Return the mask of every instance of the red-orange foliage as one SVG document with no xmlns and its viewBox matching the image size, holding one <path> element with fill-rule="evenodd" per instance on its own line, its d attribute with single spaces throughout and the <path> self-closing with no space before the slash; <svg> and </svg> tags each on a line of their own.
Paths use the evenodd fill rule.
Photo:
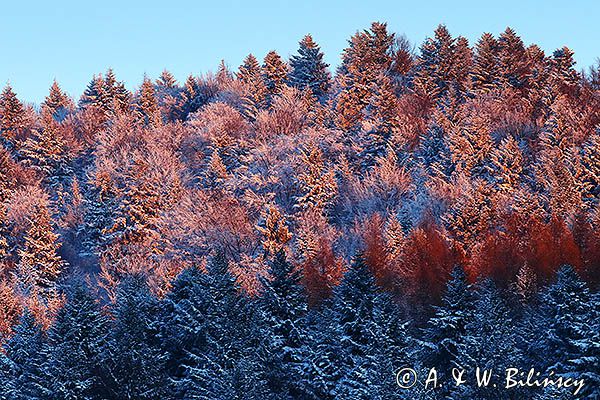
<svg viewBox="0 0 600 400">
<path fill-rule="evenodd" d="M 418 227 L 413 230 L 407 239 L 402 273 L 409 295 L 413 296 L 417 301 L 438 301 L 442 293 L 449 276 L 454 266 L 461 261 L 460 252 L 448 241 L 435 223 L 431 218 L 425 218 Z"/>
</svg>

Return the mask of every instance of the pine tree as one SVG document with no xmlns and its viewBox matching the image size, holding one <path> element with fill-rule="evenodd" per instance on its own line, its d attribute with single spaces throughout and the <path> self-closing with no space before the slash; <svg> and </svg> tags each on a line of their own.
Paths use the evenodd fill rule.
<svg viewBox="0 0 600 400">
<path fill-rule="evenodd" d="M 160 309 L 160 303 L 150 292 L 144 278 L 140 276 L 133 276 L 125 278 L 117 289 L 117 298 L 112 311 L 115 318 L 108 341 L 100 357 L 102 386 L 105 391 L 103 398 L 109 398 L 150 400 L 160 398 L 169 398 L 170 390 L 165 367 L 166 355 L 159 345 L 158 340 L 159 329 L 157 319 Z"/>
<path fill-rule="evenodd" d="M 66 264 L 62 259 L 58 253 L 60 245 L 58 241 L 59 236 L 53 232 L 51 216 L 47 208 L 43 206 L 37 206 L 29 220 L 30 226 L 25 235 L 23 248 L 18 253 L 20 258 L 17 270 L 17 278 L 22 282 L 31 280 L 35 287 L 26 289 L 32 290 L 39 289 L 45 292 L 54 290 Z M 24 276 L 32 273 L 33 276 Z"/>
<path fill-rule="evenodd" d="M 238 80 L 242 82 L 245 86 L 245 90 L 242 100 L 242 109 L 244 115 L 251 120 L 255 119 L 259 111 L 266 106 L 267 98 L 267 88 L 263 76 L 262 70 L 256 58 L 250 53 L 245 59 L 243 63 L 239 68 L 237 75 Z"/>
<path fill-rule="evenodd" d="M 25 113 L 23 105 L 18 99 L 11 86 L 8 83 L 0 95 L 0 131 L 2 134 L 2 138 L 9 143 L 13 143 L 17 135 L 24 129 L 25 117 Z"/>
<path fill-rule="evenodd" d="M 299 43 L 298 54 L 291 57 L 289 62 L 291 71 L 288 78 L 290 85 L 302 90 L 308 87 L 317 98 L 323 99 L 331 86 L 331 79 L 327 64 L 323 60 L 324 56 L 319 47 L 314 41 L 311 35 L 306 35 Z"/>
<path fill-rule="evenodd" d="M 264 58 L 262 70 L 263 70 L 263 77 L 266 87 L 268 93 L 269 101 L 270 102 L 274 96 L 278 95 L 281 93 L 286 81 L 288 73 L 288 66 L 281 58 L 278 53 L 274 51 L 270 51 Z"/>
<path fill-rule="evenodd" d="M 47 387 L 51 398 L 80 399 L 97 398 L 102 395 L 102 383 L 99 378 L 100 364 L 100 357 L 107 339 L 109 319 L 101 309 L 100 305 L 84 285 L 77 282 L 70 290 L 67 303 L 58 313 L 56 319 L 47 334 L 48 338 L 45 352 L 48 354 L 48 361 L 44 369 L 45 381 L 43 385 Z"/>
</svg>

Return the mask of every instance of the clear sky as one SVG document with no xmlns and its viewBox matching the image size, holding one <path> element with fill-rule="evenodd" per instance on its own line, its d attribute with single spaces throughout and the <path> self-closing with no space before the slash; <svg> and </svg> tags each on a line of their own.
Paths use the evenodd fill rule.
<svg viewBox="0 0 600 400">
<path fill-rule="evenodd" d="M 485 31 L 498 35 L 507 25 L 516 30 L 526 44 L 535 42 L 548 53 L 566 44 L 574 50 L 579 68 L 588 68 L 600 55 L 600 3 L 596 0 L 566 1 L 536 1 L 520 0 L 488 1 L 435 0 L 406 2 L 397 0 L 343 1 L 310 0 L 280 1 L 253 0 L 241 1 L 214 0 L 208 1 L 92 1 L 60 1 L 22 0 L 0 5 L 0 84 L 10 81 L 21 100 L 40 103 L 55 78 L 68 93 L 78 98 L 93 75 L 112 67 L 120 80 L 125 80 L 129 88 L 138 87 L 145 73 L 154 78 L 166 67 L 181 81 L 190 73 L 197 74 L 215 70 L 221 58 L 234 69 L 250 51 L 261 59 L 272 48 L 285 57 L 295 52 L 297 43 L 304 34 L 311 33 L 325 52 L 327 61 L 337 66 L 340 53 L 353 33 L 368 26 L 374 20 L 388 22 L 390 30 L 405 35 L 418 46 L 441 23 L 446 24 L 452 34 L 466 36 L 472 43 Z"/>
</svg>

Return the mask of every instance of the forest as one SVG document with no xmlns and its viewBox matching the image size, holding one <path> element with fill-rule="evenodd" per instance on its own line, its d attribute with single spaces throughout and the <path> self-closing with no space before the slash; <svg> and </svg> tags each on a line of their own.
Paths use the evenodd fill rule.
<svg viewBox="0 0 600 400">
<path fill-rule="evenodd" d="M 417 48 L 405 36 L 390 32 L 386 23 L 375 22 L 349 39 L 336 69 L 326 63 L 321 48 L 310 34 L 301 39 L 296 52 L 286 60 L 273 50 L 259 58 L 250 53 L 237 69 L 215 59 L 215 71 L 179 82 L 166 69 L 157 79 L 145 76 L 140 86 L 130 91 L 111 69 L 94 76 L 81 96 L 74 100 L 54 81 L 41 105 L 24 102 L 7 83 L 0 97 L 0 399 L 382 400 L 387 399 L 600 399 L 600 64 L 578 72 L 572 51 L 566 46 L 548 54 L 535 44 L 527 45 L 510 27 L 497 36 L 485 32 L 474 44 L 441 25 Z M 456 366 L 472 371 L 478 366 L 501 372 L 510 367 L 586 381 L 576 396 L 573 388 L 452 386 L 401 388 L 395 373 L 406 366 L 423 372 L 435 367 L 445 383 Z"/>
</svg>

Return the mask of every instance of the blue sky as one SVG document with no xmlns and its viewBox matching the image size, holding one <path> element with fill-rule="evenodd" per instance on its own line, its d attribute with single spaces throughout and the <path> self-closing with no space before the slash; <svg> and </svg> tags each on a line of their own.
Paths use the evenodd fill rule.
<svg viewBox="0 0 600 400">
<path fill-rule="evenodd" d="M 453 35 L 465 35 L 472 43 L 484 32 L 499 33 L 509 26 L 513 27 L 526 43 L 537 43 L 548 53 L 566 44 L 574 50 L 579 68 L 588 68 L 600 55 L 598 41 L 600 37 L 600 2 L 591 0 L 575 1 L 451 1 L 330 1 L 298 0 L 293 2 L 252 0 L 248 1 L 125 1 L 104 0 L 100 1 L 15 1 L 2 5 L 0 13 L 0 85 L 9 81 L 21 99 L 30 102 L 41 102 L 55 77 L 68 93 L 78 97 L 94 74 L 112 67 L 120 80 L 125 80 L 129 89 L 138 86 L 145 74 L 156 78 L 165 67 L 181 81 L 190 73 L 199 74 L 215 69 L 221 58 L 234 69 L 250 51 L 261 59 L 272 48 L 285 57 L 295 52 L 298 40 L 306 33 L 311 33 L 324 50 L 329 63 L 336 65 L 348 38 L 357 30 L 365 28 L 374 20 L 388 22 L 390 30 L 405 35 L 418 46 L 441 23 L 446 24 Z"/>
</svg>

